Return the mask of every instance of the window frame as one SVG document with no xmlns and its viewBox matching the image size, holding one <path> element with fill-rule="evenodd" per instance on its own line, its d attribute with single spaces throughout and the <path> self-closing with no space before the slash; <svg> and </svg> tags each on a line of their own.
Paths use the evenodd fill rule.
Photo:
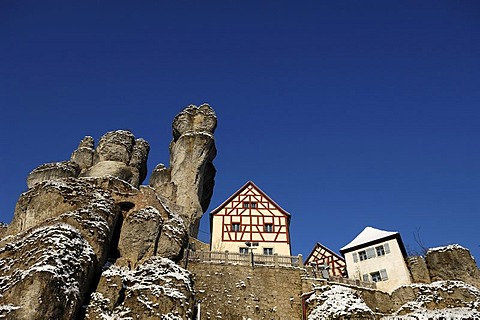
<svg viewBox="0 0 480 320">
<path fill-rule="evenodd" d="M 378 282 L 382 281 L 382 277 L 381 276 L 380 271 L 374 271 L 376 272 L 372 272 L 370 273 L 370 277 L 372 281 L 373 282 Z"/>
<path fill-rule="evenodd" d="M 267 247 L 269 248 L 263 248 L 263 255 L 267 255 L 269 256 L 274 254 L 274 251 L 272 247 Z"/>
<path fill-rule="evenodd" d="M 241 223 L 233 223 L 232 221 L 231 226 L 231 232 L 240 232 L 241 230 Z"/>
<path fill-rule="evenodd" d="M 382 244 L 383 245 L 376 246 L 375 249 L 377 257 L 385 256 L 386 255 L 386 251 L 384 245 Z"/>
<path fill-rule="evenodd" d="M 274 232 L 273 229 L 274 227 L 273 223 L 265 223 L 264 226 L 264 232 L 270 233 Z"/>
<path fill-rule="evenodd" d="M 359 261 L 364 261 L 368 259 L 367 255 L 366 250 L 360 250 L 362 251 L 358 251 L 358 255 Z"/>
</svg>

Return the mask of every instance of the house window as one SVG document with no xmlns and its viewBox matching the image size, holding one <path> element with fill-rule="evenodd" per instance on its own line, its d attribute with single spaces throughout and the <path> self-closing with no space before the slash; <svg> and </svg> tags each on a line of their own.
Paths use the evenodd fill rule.
<svg viewBox="0 0 480 320">
<path fill-rule="evenodd" d="M 380 246 L 378 246 L 375 248 L 377 256 L 381 256 L 385 255 L 385 253 L 384 246 L 382 245 Z"/>
<path fill-rule="evenodd" d="M 380 272 L 377 271 L 377 272 L 370 273 L 371 278 L 373 282 L 377 282 L 381 281 L 381 277 Z"/>
<path fill-rule="evenodd" d="M 257 207 L 257 203 L 255 202 L 249 202 L 245 201 L 244 203 L 243 201 L 243 208 L 255 208 Z"/>
<path fill-rule="evenodd" d="M 240 231 L 240 223 L 232 223 L 231 227 L 231 231 L 237 232 Z"/>
<path fill-rule="evenodd" d="M 369 282 L 369 275 L 367 274 L 363 274 L 363 282 Z"/>
<path fill-rule="evenodd" d="M 367 259 L 367 255 L 365 250 L 361 251 L 358 252 L 359 260 L 362 261 L 363 261 Z"/>
<path fill-rule="evenodd" d="M 382 270 L 376 272 L 370 273 L 371 278 L 373 282 L 385 281 L 389 279 L 388 278 L 387 274 L 386 269 L 382 269 Z"/>
<path fill-rule="evenodd" d="M 263 254 L 266 255 L 273 255 L 273 248 L 264 248 L 263 250 Z"/>
<path fill-rule="evenodd" d="M 247 255 L 248 253 L 248 248 L 246 247 L 240 247 L 239 249 L 239 253 L 242 255 Z"/>
<path fill-rule="evenodd" d="M 267 232 L 273 232 L 273 224 L 269 223 L 266 223 L 264 226 L 264 231 Z"/>
</svg>

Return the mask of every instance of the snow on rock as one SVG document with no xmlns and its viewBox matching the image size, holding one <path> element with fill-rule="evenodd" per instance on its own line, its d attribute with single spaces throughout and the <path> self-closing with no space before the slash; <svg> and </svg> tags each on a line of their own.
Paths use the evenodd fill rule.
<svg viewBox="0 0 480 320">
<path fill-rule="evenodd" d="M 158 243 L 157 250 L 157 255 L 165 257 L 175 261 L 179 261 L 182 258 L 185 246 L 188 242 L 188 236 L 187 229 L 182 218 L 178 215 L 171 212 L 169 214 L 169 219 L 164 223 Z"/>
<path fill-rule="evenodd" d="M 309 303 L 317 303 L 317 305 L 308 316 L 308 320 L 349 319 L 374 319 L 374 313 L 357 294 L 353 289 L 338 285 L 334 285 L 330 286 L 324 286 L 315 288 L 315 293 L 306 301 Z"/>
<path fill-rule="evenodd" d="M 116 265 L 107 266 L 103 274 L 96 292 L 91 296 L 91 300 L 88 306 L 86 319 L 108 319 L 112 317 L 116 319 L 137 319 L 140 314 L 142 319 L 188 319 L 192 317 L 193 299 L 193 292 L 191 274 L 168 259 L 159 257 L 152 257 L 134 270 Z"/>
<path fill-rule="evenodd" d="M 81 304 L 83 295 L 87 289 L 95 266 L 95 254 L 88 242 L 84 240 L 78 230 L 66 224 L 58 223 L 37 228 L 16 236 L 12 241 L 0 247 L 0 317 L 5 317 L 19 319 L 73 319 Z"/>
<path fill-rule="evenodd" d="M 133 212 L 126 217 L 123 223 L 118 245 L 118 251 L 124 264 L 134 266 L 139 262 L 155 254 L 155 250 L 161 231 L 163 220 L 160 212 L 154 207 L 149 206 Z"/>
<path fill-rule="evenodd" d="M 383 317 L 384 320 L 406 319 L 433 320 L 458 319 L 471 319 L 480 316 L 479 310 L 480 304 L 480 290 L 461 281 L 440 281 L 429 284 L 414 284 L 399 288 L 398 292 L 402 291 L 406 292 L 410 290 L 413 294 L 413 298 L 403 304 L 393 315 Z"/>
<path fill-rule="evenodd" d="M 428 249 L 427 253 L 430 252 L 435 252 L 433 251 L 441 252 L 445 252 L 445 251 L 457 249 L 466 250 L 468 251 L 469 250 L 465 248 L 458 244 L 452 244 L 450 245 L 444 246 L 432 248 Z"/>
<path fill-rule="evenodd" d="M 461 320 L 480 319 L 480 313 L 479 311 L 466 308 L 452 308 L 433 310 L 428 310 L 421 307 L 417 307 L 413 312 L 406 315 L 402 315 L 386 316 L 379 319 L 384 320 Z"/>
</svg>

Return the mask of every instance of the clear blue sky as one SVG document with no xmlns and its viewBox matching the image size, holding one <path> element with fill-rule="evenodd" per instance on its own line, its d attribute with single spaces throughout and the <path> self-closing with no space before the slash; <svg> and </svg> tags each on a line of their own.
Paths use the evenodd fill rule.
<svg viewBox="0 0 480 320">
<path fill-rule="evenodd" d="M 292 213 L 291 234 L 293 253 L 308 254 L 317 241 L 337 251 L 367 226 L 400 232 L 408 248 L 418 250 L 412 234 L 418 230 L 427 247 L 458 243 L 468 248 L 480 259 L 480 1 L 151 1 L 47 1 L 1 0 L 0 5 L 0 179 L 0 219 L 7 222 L 11 220 L 16 200 L 26 188 L 25 180 L 28 173 L 40 164 L 68 159 L 84 135 L 91 135 L 97 140 L 108 130 L 127 129 L 150 142 L 149 171 L 158 163 L 167 163 L 172 118 L 188 104 L 211 103 L 217 114 L 217 182 L 210 210 L 216 207 L 248 180 L 252 180 L 286 210 Z M 202 219 L 200 239 L 209 240 L 209 219 Z"/>
</svg>

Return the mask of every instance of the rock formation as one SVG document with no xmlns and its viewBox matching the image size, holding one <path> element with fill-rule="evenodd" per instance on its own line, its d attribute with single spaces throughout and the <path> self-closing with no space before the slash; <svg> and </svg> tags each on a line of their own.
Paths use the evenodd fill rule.
<svg viewBox="0 0 480 320">
<path fill-rule="evenodd" d="M 100 140 L 95 150 L 93 137 L 87 136 L 80 143 L 78 149 L 73 152 L 69 161 L 45 164 L 33 170 L 29 175 L 27 179 L 27 184 L 30 189 L 36 184 L 43 181 L 65 179 L 63 178 L 94 177 L 113 176 L 125 181 L 137 187 L 143 182 L 147 174 L 146 165 L 148 154 L 150 148 L 148 143 L 142 139 L 135 140 L 134 136 L 131 132 L 122 130 L 117 130 L 105 134 Z"/>
<path fill-rule="evenodd" d="M 10 319 L 81 319 L 132 318 L 142 314 L 142 319 L 191 319 L 193 312 L 193 286 L 190 273 L 175 264 L 182 258 L 190 230 L 197 231 L 198 221 L 207 207 L 212 194 L 215 171 L 212 162 L 216 152 L 213 135 L 216 125 L 216 115 L 208 105 L 186 107 L 175 119 L 173 125 L 173 140 L 170 146 L 171 156 L 170 168 L 155 171 L 149 186 L 141 185 L 147 175 L 147 159 L 150 146 L 144 139 L 136 139 L 131 132 L 120 130 L 106 133 L 95 148 L 93 138 L 88 136 L 83 139 L 68 161 L 41 165 L 30 173 L 27 179 L 28 190 L 20 196 L 16 206 L 13 220 L 7 228 L 3 228 L 0 243 L 0 317 Z"/>
<path fill-rule="evenodd" d="M 215 171 L 212 161 L 216 155 L 216 149 L 213 134 L 216 128 L 217 122 L 213 109 L 207 105 L 201 105 L 200 107 L 190 106 L 177 115 L 173 122 L 173 139 L 170 145 L 170 167 L 166 168 L 163 164 L 159 164 L 152 173 L 149 184 L 154 188 L 161 197 L 169 199 L 171 203 L 181 207 L 180 216 L 190 227 L 189 231 L 191 236 L 197 237 L 199 222 L 201 217 L 208 207 L 213 191 Z"/>
<path fill-rule="evenodd" d="M 480 271 L 478 268 L 476 263 L 469 250 L 458 245 L 451 245 L 444 247 L 434 248 L 427 251 L 425 260 L 428 267 L 430 277 L 432 281 L 451 280 L 459 280 L 476 287 L 480 289 Z"/>
</svg>

